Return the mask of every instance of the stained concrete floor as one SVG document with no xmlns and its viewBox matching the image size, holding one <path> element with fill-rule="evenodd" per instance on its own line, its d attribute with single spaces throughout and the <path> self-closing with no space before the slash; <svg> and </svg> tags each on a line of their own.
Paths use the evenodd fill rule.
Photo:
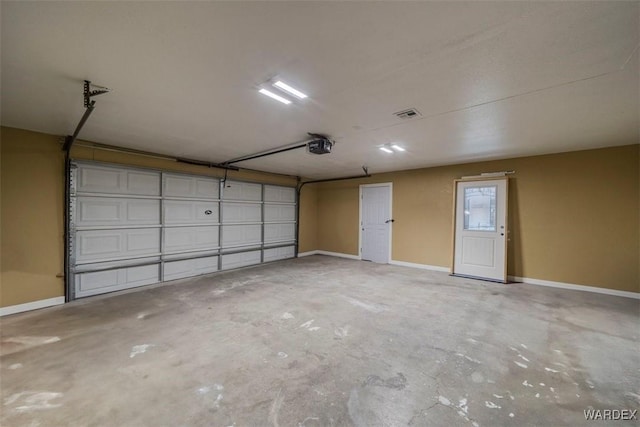
<svg viewBox="0 0 640 427">
<path fill-rule="evenodd" d="M 603 425 L 585 421 L 584 409 L 639 409 L 640 401 L 639 300 L 519 284 L 504 285 L 451 277 L 442 273 L 319 256 L 313 256 L 82 300 L 59 307 L 2 318 L 1 394 L 2 426 L 520 426 Z M 614 425 L 638 425 L 638 421 L 620 421 Z"/>
</svg>

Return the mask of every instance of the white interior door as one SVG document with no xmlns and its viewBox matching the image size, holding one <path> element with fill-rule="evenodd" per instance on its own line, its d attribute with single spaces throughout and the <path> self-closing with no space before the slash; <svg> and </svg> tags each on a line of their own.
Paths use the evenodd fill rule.
<svg viewBox="0 0 640 427">
<path fill-rule="evenodd" d="M 454 261 L 453 274 L 472 277 L 494 281 L 506 282 L 507 200 L 508 178 L 482 181 L 457 181 L 456 188 L 455 236 Z"/>
<path fill-rule="evenodd" d="M 393 221 L 392 217 L 391 200 L 391 183 L 376 185 L 361 185 L 361 259 L 381 263 L 388 263 L 390 259 L 391 225 Z"/>
</svg>

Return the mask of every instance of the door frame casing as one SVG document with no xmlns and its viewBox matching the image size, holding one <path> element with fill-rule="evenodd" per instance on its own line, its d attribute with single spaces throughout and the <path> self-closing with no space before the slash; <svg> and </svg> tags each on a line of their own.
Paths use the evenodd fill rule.
<svg viewBox="0 0 640 427">
<path fill-rule="evenodd" d="M 363 188 L 368 187 L 389 187 L 389 208 L 388 215 L 389 219 L 393 219 L 393 182 L 383 182 L 385 183 L 365 184 L 359 184 L 359 220 L 358 228 L 359 232 L 358 247 L 358 256 L 362 261 L 362 216 L 363 194 Z M 389 240 L 388 251 L 387 264 L 391 262 L 392 258 L 392 228 L 393 223 L 391 222 L 388 228 L 388 236 Z"/>
<path fill-rule="evenodd" d="M 505 175 L 506 176 L 463 178 L 454 180 L 453 203 L 453 212 L 452 231 L 451 235 L 452 241 L 452 245 L 450 275 L 462 277 L 468 277 L 480 280 L 491 281 L 499 283 L 508 283 L 508 277 L 507 271 L 508 265 L 508 243 L 510 239 L 509 220 L 509 177 Z M 462 182 L 498 181 L 503 179 L 505 183 L 505 195 L 506 199 L 505 204 L 505 228 L 504 251 L 504 280 L 500 281 L 491 279 L 472 276 L 468 276 L 457 274 L 455 272 L 456 235 L 457 219 L 457 210 L 458 184 Z"/>
</svg>

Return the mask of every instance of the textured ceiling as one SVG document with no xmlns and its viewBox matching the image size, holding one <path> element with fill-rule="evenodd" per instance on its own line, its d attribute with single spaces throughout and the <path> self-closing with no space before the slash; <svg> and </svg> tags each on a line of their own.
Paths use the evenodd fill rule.
<svg viewBox="0 0 640 427">
<path fill-rule="evenodd" d="M 238 164 L 256 169 L 315 178 L 357 175 L 365 164 L 372 173 L 456 163 L 639 143 L 639 2 L 627 2 L 103 2 L 1 2 L 2 125 L 62 135 L 71 134 L 83 113 L 82 83 L 85 78 L 114 90 L 96 98 L 96 108 L 79 137 L 85 140 L 213 162 L 218 162 L 306 139 L 307 132 L 327 133 L 337 141 L 332 154 L 319 156 L 297 150 Z M 259 85 L 276 76 L 309 93 L 309 99 L 285 106 L 256 92 Z M 423 116 L 409 120 L 397 119 L 393 113 L 414 106 Z M 377 147 L 395 141 L 406 147 L 406 153 L 385 154 Z"/>
</svg>

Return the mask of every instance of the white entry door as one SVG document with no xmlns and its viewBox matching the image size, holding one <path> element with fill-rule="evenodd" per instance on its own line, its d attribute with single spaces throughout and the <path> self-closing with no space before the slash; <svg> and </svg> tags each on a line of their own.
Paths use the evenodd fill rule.
<svg viewBox="0 0 640 427">
<path fill-rule="evenodd" d="M 386 184 L 368 185 L 363 185 L 360 187 L 361 191 L 361 259 L 380 263 L 388 263 L 390 259 L 391 225 L 393 221 L 391 214 L 391 184 L 385 183 Z"/>
<path fill-rule="evenodd" d="M 455 234 L 454 261 L 453 274 L 506 283 L 507 199 L 508 178 L 482 181 L 457 181 L 456 188 Z"/>
</svg>

